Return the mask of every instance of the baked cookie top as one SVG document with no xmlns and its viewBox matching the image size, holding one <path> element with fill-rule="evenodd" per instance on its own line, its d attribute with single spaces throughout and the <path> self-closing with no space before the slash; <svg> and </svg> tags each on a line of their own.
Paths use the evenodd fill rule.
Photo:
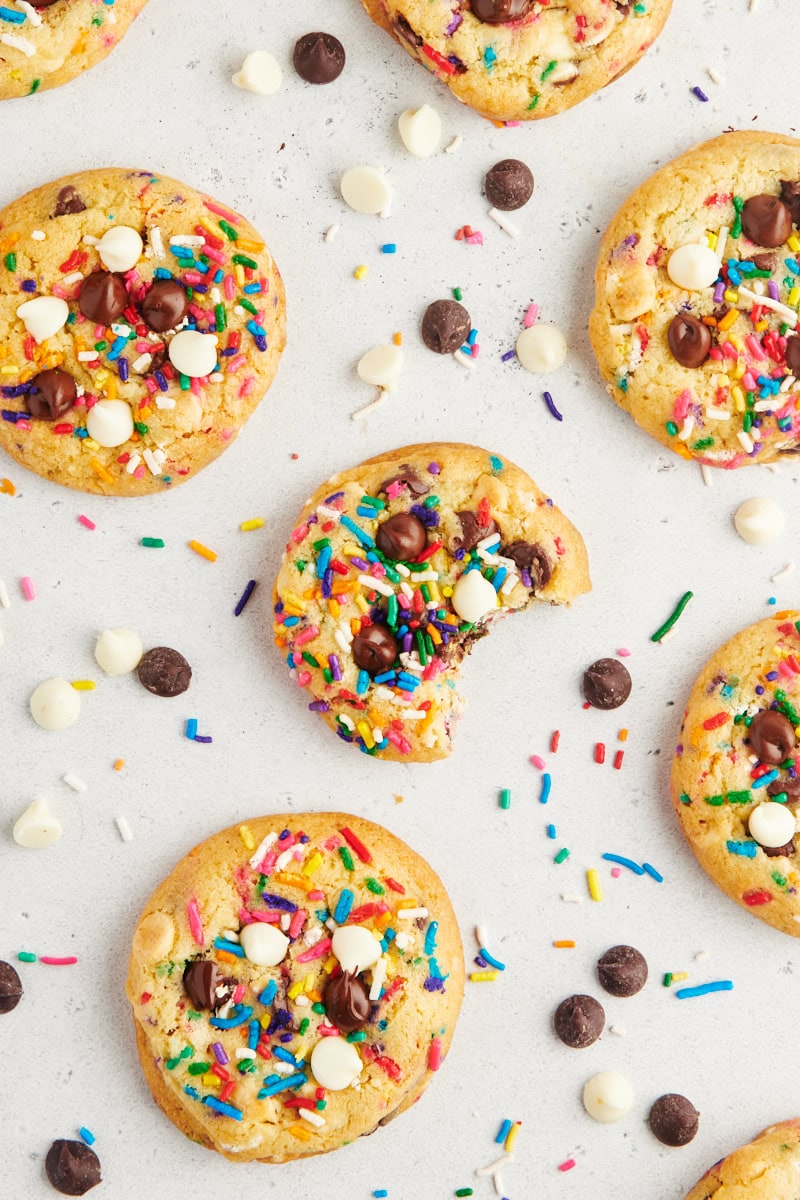
<svg viewBox="0 0 800 1200">
<path fill-rule="evenodd" d="M 800 1174 L 800 1119 L 795 1118 L 774 1125 L 761 1132 L 753 1141 L 737 1149 L 710 1169 L 688 1194 L 686 1200 L 784 1200 L 795 1200 Z"/>
<path fill-rule="evenodd" d="M 590 322 L 591 341 L 610 394 L 647 433 L 681 456 L 711 466 L 731 468 L 772 460 L 796 447 L 800 430 L 797 402 L 800 392 L 800 341 L 796 337 L 800 297 L 800 141 L 777 133 L 733 132 L 699 145 L 663 167 L 627 199 L 602 239 L 596 274 L 596 299 Z"/>
<path fill-rule="evenodd" d="M 381 826 L 340 812 L 262 817 L 220 832 L 191 851 L 150 897 L 134 933 L 127 986 L 142 1065 L 156 1101 L 186 1135 L 233 1160 L 280 1162 L 332 1150 L 368 1133 L 408 1107 L 425 1089 L 449 1048 L 464 991 L 463 953 L 456 920 L 441 880 L 421 857 Z"/>
<path fill-rule="evenodd" d="M 468 444 L 428 443 L 394 450 L 331 478 L 312 495 L 293 528 L 275 585 L 274 634 L 295 682 L 312 693 L 311 710 L 319 713 L 342 740 L 373 756 L 404 761 L 432 761 L 450 754 L 452 728 L 463 706 L 454 684 L 463 658 L 499 616 L 541 601 L 567 604 L 590 588 L 586 550 L 579 532 L 521 469 L 507 460 Z"/>
<path fill-rule="evenodd" d="M 738 633 L 711 657 L 693 687 L 683 720 L 672 768 L 671 789 L 673 802 L 687 839 L 705 870 L 728 895 L 761 919 L 794 936 L 800 936 L 800 879 L 796 866 L 796 813 L 800 798 L 800 758 L 797 754 L 797 738 L 800 722 L 800 612 L 790 611 L 773 615 Z"/>
<path fill-rule="evenodd" d="M 244 218 L 210 198 L 171 179 L 148 172 L 109 168 L 78 173 L 30 192 L 0 212 L 0 446 L 24 466 L 57 483 L 85 491 L 116 495 L 141 495 L 180 483 L 219 455 L 232 442 L 273 379 L 285 341 L 285 305 L 282 279 L 260 235 Z"/>
<path fill-rule="evenodd" d="M 145 6 L 147 0 L 30 0 L 5 7 L 5 16 L 0 24 L 0 99 L 25 96 L 66 83 L 104 58 L 122 38 L 132 21 Z"/>
<path fill-rule="evenodd" d="M 459 99 L 486 116 L 503 121 L 532 119 L 553 115 L 580 102 L 629 68 L 649 48 L 667 19 L 673 0 L 644 0 L 636 3 L 620 0 L 466 0 L 362 0 L 369 15 L 413 56 L 445 82 Z"/>
</svg>

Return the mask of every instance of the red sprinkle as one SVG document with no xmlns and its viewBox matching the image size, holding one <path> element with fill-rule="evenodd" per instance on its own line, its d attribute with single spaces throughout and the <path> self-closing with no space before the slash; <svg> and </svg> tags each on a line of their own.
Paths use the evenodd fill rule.
<svg viewBox="0 0 800 1200">
<path fill-rule="evenodd" d="M 442 548 L 443 543 L 440 541 L 435 541 L 425 548 L 417 557 L 416 562 L 422 562 L 426 561 L 435 554 L 438 550 Z"/>
<path fill-rule="evenodd" d="M 352 910 L 348 918 L 350 923 L 361 923 L 383 913 L 388 911 L 388 906 L 381 902 L 371 902 L 363 905 Z"/>
<path fill-rule="evenodd" d="M 405 894 L 405 888 L 391 877 L 384 877 L 384 881 L 387 886 L 394 891 L 401 894 Z"/>
<path fill-rule="evenodd" d="M 702 722 L 704 730 L 713 730 L 719 728 L 729 720 L 729 714 L 725 712 L 721 712 Z"/>
<path fill-rule="evenodd" d="M 342 827 L 340 832 L 348 844 L 355 852 L 361 861 L 369 865 L 372 861 L 372 857 L 369 851 L 355 834 L 347 827 Z"/>
<path fill-rule="evenodd" d="M 442 1060 L 442 1046 L 440 1038 L 436 1037 L 432 1041 L 429 1048 L 428 1059 L 428 1069 L 433 1072 L 439 1070 Z"/>
<path fill-rule="evenodd" d="M 771 902 L 772 898 L 771 893 L 765 890 L 752 890 L 743 894 L 742 898 L 745 904 L 749 906 L 759 906 Z"/>
<path fill-rule="evenodd" d="M 236 1087 L 237 1081 L 230 1079 L 223 1087 L 219 1096 L 220 1101 L 224 1103 L 228 1101 Z"/>
<path fill-rule="evenodd" d="M 550 753 L 556 753 L 559 744 L 560 736 L 560 731 L 556 729 L 553 733 L 551 737 L 550 748 Z"/>
<path fill-rule="evenodd" d="M 615 754 L 613 764 L 614 769 L 618 770 L 621 769 L 622 764 L 624 756 L 624 750 L 618 750 Z"/>
<path fill-rule="evenodd" d="M 602 764 L 605 762 L 605 744 L 601 742 L 597 742 L 595 747 L 594 758 L 595 763 Z"/>
</svg>

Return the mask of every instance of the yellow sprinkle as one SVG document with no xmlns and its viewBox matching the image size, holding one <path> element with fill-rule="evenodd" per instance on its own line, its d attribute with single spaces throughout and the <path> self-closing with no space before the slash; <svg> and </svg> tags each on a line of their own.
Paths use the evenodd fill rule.
<svg viewBox="0 0 800 1200">
<path fill-rule="evenodd" d="M 365 614 L 369 612 L 369 605 L 364 596 L 360 594 L 356 594 L 354 597 L 354 602 L 361 612 Z"/>
<path fill-rule="evenodd" d="M 394 334 L 393 339 L 394 344 L 398 346 L 402 345 L 403 341 L 403 337 L 402 333 L 398 331 Z"/>
<path fill-rule="evenodd" d="M 81 450 L 89 450 L 93 452 L 100 449 L 99 443 L 88 437 L 80 440 Z"/>
<path fill-rule="evenodd" d="M 98 385 L 102 385 L 107 380 L 109 376 L 109 372 L 104 369 L 97 372 L 95 376 L 95 381 Z"/>
<path fill-rule="evenodd" d="M 20 367 L 12 365 L 7 365 L 0 368 L 0 374 L 9 375 L 18 374 Z"/>
<path fill-rule="evenodd" d="M 94 690 L 96 686 L 96 682 L 89 680 L 78 680 L 72 681 L 72 685 L 75 690 L 84 691 Z"/>
<path fill-rule="evenodd" d="M 363 739 L 367 749 L 371 749 L 376 745 L 369 724 L 365 721 L 361 721 L 357 723 L 357 730 Z"/>
<path fill-rule="evenodd" d="M 109 399 L 117 399 L 117 381 L 116 376 L 110 375 L 107 381 L 104 389 L 106 397 Z"/>
<path fill-rule="evenodd" d="M 800 249 L 800 239 L 794 234 L 789 237 L 787 244 L 792 251 L 796 254 Z"/>
<path fill-rule="evenodd" d="M 265 248 L 265 243 L 251 239 L 243 239 L 240 236 L 236 243 L 236 249 L 255 254 L 262 252 Z"/>
<path fill-rule="evenodd" d="M 288 993 L 289 999 L 294 1000 L 302 993 L 304 985 L 303 986 L 303 981 L 297 981 L 289 988 Z"/>
<path fill-rule="evenodd" d="M 328 605 L 329 611 L 334 620 L 338 620 L 341 614 L 341 607 L 337 600 L 332 596 L 328 601 Z"/>
<path fill-rule="evenodd" d="M 222 1082 L 217 1075 L 209 1072 L 202 1076 L 202 1082 L 205 1087 L 209 1088 L 215 1085 L 219 1086 Z"/>
<path fill-rule="evenodd" d="M 326 974 L 330 974 L 338 964 L 338 961 L 334 955 L 330 955 L 325 962 L 323 968 Z"/>
<path fill-rule="evenodd" d="M 307 876 L 311 876 L 318 870 L 323 861 L 323 857 L 319 852 L 315 852 L 309 859 L 302 869 L 302 873 Z"/>
<path fill-rule="evenodd" d="M 271 1023 L 272 1017 L 272 1013 L 264 1013 L 259 1019 L 259 1023 L 263 1029 L 267 1029 Z"/>
<path fill-rule="evenodd" d="M 469 976 L 469 981 L 476 982 L 493 981 L 497 979 L 499 972 L 492 970 L 485 971 L 472 972 Z"/>
<path fill-rule="evenodd" d="M 188 544 L 192 550 L 202 557 L 211 562 L 215 562 L 218 557 L 216 553 L 206 547 L 202 544 L 195 540 L 190 540 Z"/>
<path fill-rule="evenodd" d="M 689 977 L 688 972 L 672 972 L 672 978 L 673 982 L 682 981 Z"/>
<path fill-rule="evenodd" d="M 114 762 L 113 766 L 115 771 L 121 771 L 125 765 L 125 760 L 120 758 Z"/>
<path fill-rule="evenodd" d="M 717 234 L 709 231 L 706 235 L 708 245 L 712 250 L 716 249 L 717 238 Z"/>
<path fill-rule="evenodd" d="M 249 531 L 263 527 L 265 523 L 263 518 L 258 518 L 248 519 L 240 524 L 240 531 Z"/>
<path fill-rule="evenodd" d="M 453 594 L 453 587 L 449 585 L 443 586 L 442 591 L 443 596 L 447 598 L 451 597 Z"/>
<path fill-rule="evenodd" d="M 718 330 L 725 331 L 731 328 L 736 322 L 738 320 L 739 314 L 738 310 L 732 308 L 718 321 Z"/>
<path fill-rule="evenodd" d="M 244 269 L 241 264 L 235 264 L 234 269 L 234 273 L 236 280 L 240 287 L 245 285 L 245 278 Z"/>
<path fill-rule="evenodd" d="M 359 280 L 363 279 L 367 273 L 368 269 L 367 265 L 360 265 L 354 270 L 353 274 L 355 279 Z"/>
<path fill-rule="evenodd" d="M 274 875 L 274 881 L 296 887 L 306 892 L 314 890 L 314 884 L 309 880 L 301 875 L 296 873 L 279 872 Z"/>
<path fill-rule="evenodd" d="M 761 319 L 756 323 L 754 327 L 757 332 L 762 332 L 768 329 L 769 325 L 766 319 Z"/>
<path fill-rule="evenodd" d="M 788 304 L 792 307 L 796 307 L 800 298 L 800 287 L 793 287 L 790 292 L 788 298 Z"/>
<path fill-rule="evenodd" d="M 724 298 L 727 303 L 732 304 L 738 303 L 738 290 L 727 288 L 724 293 Z"/>
<path fill-rule="evenodd" d="M 618 740 L 622 742 L 627 741 L 629 733 L 628 728 L 621 728 L 618 733 Z"/>
<path fill-rule="evenodd" d="M 419 907 L 419 901 L 415 898 L 409 897 L 405 897 L 397 903 L 396 907 L 398 911 L 406 909 Z"/>
<path fill-rule="evenodd" d="M 736 366 L 732 368 L 731 372 L 733 379 L 741 379 L 746 370 L 746 364 L 741 359 L 737 361 Z"/>
<path fill-rule="evenodd" d="M 256 846 L 256 841 L 248 825 L 243 824 L 239 828 L 239 835 L 245 847 L 248 851 L 253 851 Z"/>
<path fill-rule="evenodd" d="M 734 385 L 731 390 L 731 396 L 736 406 L 737 410 L 741 412 L 745 411 L 746 401 L 745 395 L 741 387 Z"/>
<path fill-rule="evenodd" d="M 590 894 L 592 900 L 598 902 L 603 900 L 603 894 L 600 885 L 597 871 L 593 869 L 589 869 L 586 873 L 588 887 Z"/>
<path fill-rule="evenodd" d="M 504 1148 L 506 1153 L 510 1153 L 513 1148 L 521 1127 L 521 1122 L 515 1122 L 512 1126 L 506 1138 Z"/>
<path fill-rule="evenodd" d="M 294 593 L 288 591 L 283 594 L 281 598 L 285 604 L 291 604 L 299 608 L 303 612 L 305 608 L 304 601 Z"/>
<path fill-rule="evenodd" d="M 92 457 L 89 461 L 89 465 L 101 481 L 110 484 L 114 484 L 114 477 L 104 466 Z"/>
</svg>

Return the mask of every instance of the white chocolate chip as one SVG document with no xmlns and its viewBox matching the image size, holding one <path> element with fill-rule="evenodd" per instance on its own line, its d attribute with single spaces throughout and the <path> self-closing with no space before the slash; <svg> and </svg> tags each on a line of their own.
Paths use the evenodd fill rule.
<svg viewBox="0 0 800 1200">
<path fill-rule="evenodd" d="M 16 311 L 16 315 L 21 318 L 28 333 L 40 344 L 61 330 L 69 317 L 69 307 L 63 299 L 53 296 L 41 296 L 25 302 Z"/>
<path fill-rule="evenodd" d="M 357 365 L 357 373 L 364 382 L 392 391 L 396 388 L 399 374 L 403 365 L 403 355 L 400 347 L 393 344 L 386 344 L 377 346 L 366 352 L 359 361 Z"/>
<path fill-rule="evenodd" d="M 497 595 L 493 585 L 476 568 L 461 575 L 455 585 L 451 602 L 455 611 L 463 620 L 473 624 L 497 608 Z"/>
<path fill-rule="evenodd" d="M 339 1037 L 329 1036 L 321 1039 L 313 1049 L 310 1060 L 311 1070 L 318 1084 L 331 1091 L 340 1091 L 345 1089 L 357 1080 L 362 1070 L 361 1059 L 354 1045 Z"/>
<path fill-rule="evenodd" d="M 13 829 L 13 836 L 16 843 L 24 848 L 42 848 L 52 845 L 60 839 L 63 831 L 60 823 L 51 812 L 48 801 L 43 798 L 36 798 L 17 819 Z"/>
<path fill-rule="evenodd" d="M 767 497 L 754 497 L 742 503 L 734 514 L 734 523 L 736 531 L 745 542 L 757 545 L 768 544 L 777 540 L 784 533 L 785 519 L 783 511 L 775 501 Z"/>
<path fill-rule="evenodd" d="M 711 286 L 717 279 L 719 272 L 719 261 L 714 251 L 707 245 L 693 243 L 679 247 L 671 254 L 667 264 L 667 272 L 674 285 L 689 291 L 699 291 Z"/>
<path fill-rule="evenodd" d="M 117 447 L 129 440 L 134 430 L 134 423 L 130 407 L 124 400 L 105 400 L 97 402 L 87 413 L 86 427 L 90 437 L 101 446 L 107 448 Z"/>
<path fill-rule="evenodd" d="M 246 926 L 240 932 L 240 943 L 248 959 L 259 966 L 275 966 L 283 961 L 289 946 L 289 939 L 279 930 L 270 924 L 255 922 Z"/>
<path fill-rule="evenodd" d="M 613 1123 L 621 1119 L 629 1113 L 633 1105 L 634 1099 L 632 1086 L 626 1077 L 615 1071 L 604 1071 L 595 1075 L 588 1080 L 583 1089 L 583 1104 L 588 1114 L 595 1120 L 601 1123 Z"/>
<path fill-rule="evenodd" d="M 381 957 L 382 953 L 381 943 L 370 930 L 358 925 L 340 926 L 333 935 L 331 949 L 333 954 L 338 960 L 343 971 L 353 973 L 367 970 L 375 965 Z"/>
<path fill-rule="evenodd" d="M 442 126 L 441 119 L 435 109 L 426 104 L 417 110 L 407 109 L 400 116 L 398 122 L 399 133 L 407 150 L 416 157 L 428 157 L 437 150 L 441 137 Z"/>
<path fill-rule="evenodd" d="M 142 641 L 134 631 L 124 628 L 116 628 L 105 631 L 98 637 L 95 648 L 95 659 L 103 671 L 112 676 L 127 674 L 137 667 L 143 653 Z"/>
<path fill-rule="evenodd" d="M 79 718 L 81 706 L 80 694 L 65 679 L 56 677 L 45 681 L 36 688 L 30 699 L 30 709 L 32 717 L 41 728 L 51 731 L 58 731 L 68 728 Z"/>
<path fill-rule="evenodd" d="M 770 848 L 782 847 L 789 843 L 796 833 L 796 820 L 791 810 L 780 803 L 769 801 L 758 805 L 750 815 L 748 825 L 750 836 L 761 845 Z"/>
<path fill-rule="evenodd" d="M 562 366 L 566 358 L 567 346 L 564 336 L 555 325 L 537 323 L 522 331 L 516 341 L 516 354 L 521 365 L 531 372 L 540 373 L 548 373 L 556 370 Z"/>
<path fill-rule="evenodd" d="M 139 233 L 133 228 L 126 226 L 116 226 L 106 231 L 100 240 L 97 247 L 98 253 L 102 262 L 110 271 L 127 272 L 135 266 L 142 254 L 143 248 L 143 242 Z"/>
<path fill-rule="evenodd" d="M 376 215 L 387 209 L 391 203 L 393 190 L 382 169 L 370 166 L 357 166 L 347 171 L 341 180 L 340 189 L 345 202 L 357 212 L 372 215 Z"/>
<path fill-rule="evenodd" d="M 265 51 L 254 51 L 246 56 L 239 71 L 231 77 L 233 84 L 239 88 L 260 95 L 271 95 L 278 91 L 282 81 L 282 73 L 278 62 L 271 54 Z"/>
<path fill-rule="evenodd" d="M 185 330 L 176 334 L 169 345 L 169 357 L 172 364 L 180 373 L 189 377 L 203 377 L 213 373 L 217 360 L 217 339 L 215 335 L 203 334 L 195 330 Z"/>
</svg>

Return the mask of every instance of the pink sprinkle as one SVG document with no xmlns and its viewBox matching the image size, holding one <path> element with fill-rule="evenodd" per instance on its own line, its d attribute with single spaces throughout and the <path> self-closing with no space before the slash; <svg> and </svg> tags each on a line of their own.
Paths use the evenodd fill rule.
<svg viewBox="0 0 800 1200">
<path fill-rule="evenodd" d="M 31 601 L 35 599 L 35 589 L 32 580 L 28 577 L 23 577 L 20 582 L 24 596 L 27 601 Z"/>
<path fill-rule="evenodd" d="M 281 914 L 279 910 L 268 910 L 266 911 L 252 911 L 245 913 L 248 918 L 247 923 L 259 922 L 264 923 L 275 924 L 279 923 Z"/>
<path fill-rule="evenodd" d="M 723 358 L 734 359 L 738 359 L 738 351 L 734 345 L 730 341 L 726 341 L 723 345 L 722 350 Z"/>
<path fill-rule="evenodd" d="M 229 441 L 234 434 L 234 430 L 230 429 L 221 429 L 219 432 L 221 437 L 223 441 Z"/>
<path fill-rule="evenodd" d="M 61 966 L 77 964 L 78 958 L 73 956 L 63 957 L 40 956 L 39 961 L 47 965 Z"/>
<path fill-rule="evenodd" d="M 722 351 L 717 347 L 713 347 L 709 352 L 709 357 L 716 361 L 722 360 L 723 356 Z"/>
<path fill-rule="evenodd" d="M 631 650 L 625 647 L 620 647 L 616 652 L 619 657 L 627 657 L 631 655 Z"/>
<path fill-rule="evenodd" d="M 753 391 L 757 390 L 756 380 L 750 371 L 747 371 L 743 376 L 741 382 L 746 391 Z"/>
<path fill-rule="evenodd" d="M 757 338 L 752 333 L 745 338 L 745 344 L 753 357 L 758 361 L 765 361 L 767 356 Z"/>
<path fill-rule="evenodd" d="M 69 298 L 69 293 L 67 289 L 60 284 L 54 284 L 50 290 L 51 294 L 63 299 Z"/>
<path fill-rule="evenodd" d="M 78 519 L 81 524 L 85 527 L 90 530 L 96 530 L 96 524 L 92 521 L 85 515 L 80 515 Z"/>
<path fill-rule="evenodd" d="M 241 223 L 241 217 L 237 214 L 229 212 L 213 201 L 205 199 L 203 204 L 208 210 L 222 217 L 234 225 Z"/>
<path fill-rule="evenodd" d="M 562 1172 L 567 1172 L 574 1168 L 577 1164 L 575 1158 L 571 1158 L 558 1165 L 558 1170 Z"/>
<path fill-rule="evenodd" d="M 309 527 L 307 524 L 303 524 L 294 530 L 291 535 L 291 539 L 296 545 L 303 541 L 309 532 Z"/>
<path fill-rule="evenodd" d="M 225 276 L 223 283 L 223 291 L 226 299 L 231 300 L 234 298 L 236 285 L 234 277 L 230 274 Z"/>
<path fill-rule="evenodd" d="M 613 867 L 611 871 L 612 877 L 617 878 L 621 875 L 621 868 L 617 867 Z"/>
<path fill-rule="evenodd" d="M 688 389 L 684 389 L 675 399 L 673 410 L 673 419 L 677 421 L 682 421 L 687 415 L 692 399 L 692 392 Z"/>
<path fill-rule="evenodd" d="M 185 282 L 191 285 L 194 285 L 202 283 L 204 277 L 198 272 L 191 270 L 185 270 L 183 277 Z M 197 306 L 190 305 L 190 312 Z"/>
<path fill-rule="evenodd" d="M 241 398 L 245 397 L 251 393 L 255 384 L 255 376 L 249 376 L 241 382 L 238 392 L 238 397 Z"/>
<path fill-rule="evenodd" d="M 312 677 L 310 672 L 306 671 L 302 671 L 297 676 L 297 684 L 301 687 L 306 687 L 311 681 Z"/>
<path fill-rule="evenodd" d="M 331 938 L 324 938 L 309 949 L 298 955 L 295 961 L 299 963 L 305 963 L 327 955 L 331 945 Z"/>
<path fill-rule="evenodd" d="M 302 909 L 297 909 L 294 914 L 291 921 L 288 932 L 290 938 L 297 938 L 301 930 L 307 916 L 307 912 Z"/>
<path fill-rule="evenodd" d="M 476 244 L 480 245 L 484 244 L 484 236 L 481 231 L 476 231 L 466 239 L 469 244 Z"/>
<path fill-rule="evenodd" d="M 295 641 L 295 645 L 296 647 L 304 645 L 309 642 L 314 640 L 319 634 L 319 628 L 315 625 L 311 625 L 296 636 Z"/>
<path fill-rule="evenodd" d="M 325 893 L 319 890 L 315 890 L 307 893 L 308 899 L 316 901 L 325 899 Z"/>
<path fill-rule="evenodd" d="M 442 1060 L 442 1046 L 440 1038 L 436 1037 L 431 1041 L 428 1056 L 428 1069 L 433 1072 L 439 1070 Z"/>
<path fill-rule="evenodd" d="M 545 767 L 545 760 L 538 755 L 530 755 L 530 761 L 534 767 L 542 771 Z"/>
<path fill-rule="evenodd" d="M 208 257 L 219 264 L 223 264 L 225 261 L 225 255 L 219 250 L 213 248 L 206 243 L 203 249 L 203 253 Z"/>
<path fill-rule="evenodd" d="M 237 1004 L 241 1002 L 244 997 L 246 989 L 244 984 L 238 984 L 233 993 L 233 1002 Z"/>
<path fill-rule="evenodd" d="M 23 430 L 30 431 L 31 427 L 30 422 L 24 419 L 18 419 L 15 427 L 17 431 Z M 53 292 L 53 289 L 50 291 Z"/>
<path fill-rule="evenodd" d="M 403 485 L 401 481 L 398 480 L 391 483 L 385 490 L 389 499 L 395 499 L 403 490 Z"/>
<path fill-rule="evenodd" d="M 521 120 L 510 120 L 505 122 L 505 128 L 515 128 L 521 126 Z"/>
<path fill-rule="evenodd" d="M 199 912 L 198 903 L 196 899 L 192 897 L 187 904 L 187 916 L 191 933 L 197 946 L 203 947 L 205 943 L 205 939 L 203 927 Z"/>
<path fill-rule="evenodd" d="M 523 324 L 526 329 L 533 326 L 538 318 L 540 310 L 538 305 L 535 303 L 531 303 L 526 312 L 523 320 Z"/>
<path fill-rule="evenodd" d="M 227 369 L 229 373 L 234 373 L 247 363 L 247 358 L 243 355 L 238 355 L 230 360 Z"/>
<path fill-rule="evenodd" d="M 320 1024 L 317 1029 L 318 1034 L 325 1037 L 341 1036 L 340 1032 L 336 1027 Z M 296 961 L 300 961 L 299 957 Z"/>
</svg>

